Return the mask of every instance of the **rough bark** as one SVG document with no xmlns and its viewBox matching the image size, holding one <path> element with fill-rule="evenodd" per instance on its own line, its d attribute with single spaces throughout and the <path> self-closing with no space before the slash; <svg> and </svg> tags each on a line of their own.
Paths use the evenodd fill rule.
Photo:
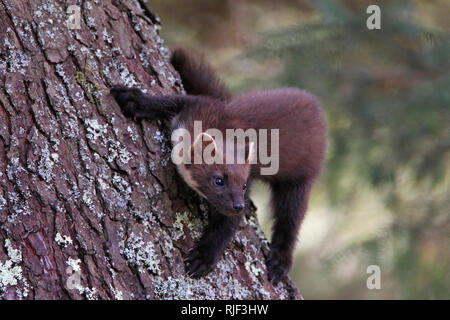
<svg viewBox="0 0 450 320">
<path fill-rule="evenodd" d="M 0 0 L 0 298 L 15 299 L 268 299 L 300 298 L 299 293 L 288 279 L 274 288 L 267 280 L 264 258 L 268 245 L 253 213 L 248 216 L 213 273 L 202 279 L 192 280 L 185 274 L 183 256 L 199 237 L 206 222 L 208 206 L 180 182 L 172 165 L 167 137 L 160 123 L 147 121 L 138 122 L 125 118 L 106 88 L 114 84 L 136 86 L 155 94 L 183 91 L 178 76 L 167 61 L 167 51 L 158 35 L 159 20 L 138 1 L 81 1 Z M 81 29 L 69 30 L 66 25 L 67 7 L 75 3 L 81 7 Z"/>
</svg>

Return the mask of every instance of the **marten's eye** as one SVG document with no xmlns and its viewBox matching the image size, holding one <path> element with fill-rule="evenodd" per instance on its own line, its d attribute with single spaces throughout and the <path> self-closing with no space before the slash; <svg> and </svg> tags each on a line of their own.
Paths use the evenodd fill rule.
<svg viewBox="0 0 450 320">
<path fill-rule="evenodd" d="M 224 180 L 222 179 L 223 178 L 218 177 L 214 178 L 214 183 L 216 186 L 220 186 L 220 187 L 224 186 Z"/>
<path fill-rule="evenodd" d="M 246 190 L 247 188 L 247 183 L 244 183 L 243 188 L 243 190 Z"/>
</svg>

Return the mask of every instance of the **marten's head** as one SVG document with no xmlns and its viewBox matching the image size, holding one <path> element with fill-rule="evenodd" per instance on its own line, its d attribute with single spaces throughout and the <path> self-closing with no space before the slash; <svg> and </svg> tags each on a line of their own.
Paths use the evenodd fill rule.
<svg viewBox="0 0 450 320">
<path fill-rule="evenodd" d="M 245 200 L 245 195 L 247 191 L 247 182 L 250 172 L 250 161 L 254 151 L 254 144 L 250 143 L 247 148 L 243 148 L 245 158 L 238 162 L 237 158 L 238 150 L 231 152 L 225 152 L 225 148 L 218 147 L 215 140 L 206 133 L 202 133 L 196 139 L 191 148 L 191 159 L 190 164 L 184 163 L 177 166 L 180 174 L 189 186 L 193 189 L 200 195 L 205 198 L 221 213 L 225 215 L 230 216 L 241 214 L 246 205 Z M 206 154 L 210 154 L 213 158 L 206 159 Z M 197 152 L 197 158 L 202 161 L 194 161 Z"/>
</svg>

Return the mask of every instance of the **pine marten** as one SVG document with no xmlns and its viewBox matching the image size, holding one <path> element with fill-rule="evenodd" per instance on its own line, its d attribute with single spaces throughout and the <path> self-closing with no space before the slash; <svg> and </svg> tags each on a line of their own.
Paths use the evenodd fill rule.
<svg viewBox="0 0 450 320">
<path fill-rule="evenodd" d="M 178 94 L 154 96 L 146 94 L 136 88 L 129 88 L 119 85 L 112 87 L 111 93 L 127 116 L 144 119 L 155 119 L 168 120 L 171 130 L 184 129 L 192 136 L 191 155 L 195 156 L 195 150 L 203 151 L 209 147 L 212 155 L 237 160 L 236 152 L 231 153 L 218 143 L 217 139 L 206 131 L 211 128 L 224 134 L 227 129 L 253 129 L 262 131 L 278 129 L 278 141 L 271 138 L 258 143 L 265 143 L 265 150 L 273 150 L 272 145 L 277 142 L 278 168 L 274 174 L 261 174 L 261 169 L 269 165 L 255 159 L 261 146 L 247 140 L 242 147 L 245 161 L 237 162 L 208 163 L 182 162 L 177 164 L 178 172 L 187 184 L 210 203 L 209 222 L 201 238 L 186 258 L 186 270 L 189 275 L 196 278 L 206 275 L 214 268 L 239 225 L 242 217 L 248 207 L 248 195 L 250 183 L 253 179 L 263 180 L 270 185 L 274 215 L 273 235 L 268 256 L 266 260 L 268 279 L 275 284 L 285 277 L 292 266 L 293 252 L 299 229 L 306 211 L 311 188 L 321 169 L 326 145 L 326 125 L 320 105 L 316 98 L 305 91 L 289 88 L 252 92 L 233 97 L 202 57 L 197 57 L 186 49 L 178 48 L 171 54 L 171 63 L 179 73 L 187 95 Z M 194 137 L 194 121 L 201 121 L 202 131 Z"/>
</svg>

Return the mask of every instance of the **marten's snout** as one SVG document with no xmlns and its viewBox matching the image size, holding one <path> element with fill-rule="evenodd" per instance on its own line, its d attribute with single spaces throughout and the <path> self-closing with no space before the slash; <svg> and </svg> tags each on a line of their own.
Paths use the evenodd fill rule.
<svg viewBox="0 0 450 320">
<path fill-rule="evenodd" d="M 233 206 L 233 210 L 238 213 L 239 212 L 241 212 L 244 208 L 245 205 L 242 203 L 234 203 Z"/>
<path fill-rule="evenodd" d="M 233 186 L 230 191 L 229 206 L 229 210 L 236 214 L 240 213 L 244 209 L 245 205 L 245 193 L 241 188 L 242 183 L 237 183 L 237 186 Z"/>
</svg>

